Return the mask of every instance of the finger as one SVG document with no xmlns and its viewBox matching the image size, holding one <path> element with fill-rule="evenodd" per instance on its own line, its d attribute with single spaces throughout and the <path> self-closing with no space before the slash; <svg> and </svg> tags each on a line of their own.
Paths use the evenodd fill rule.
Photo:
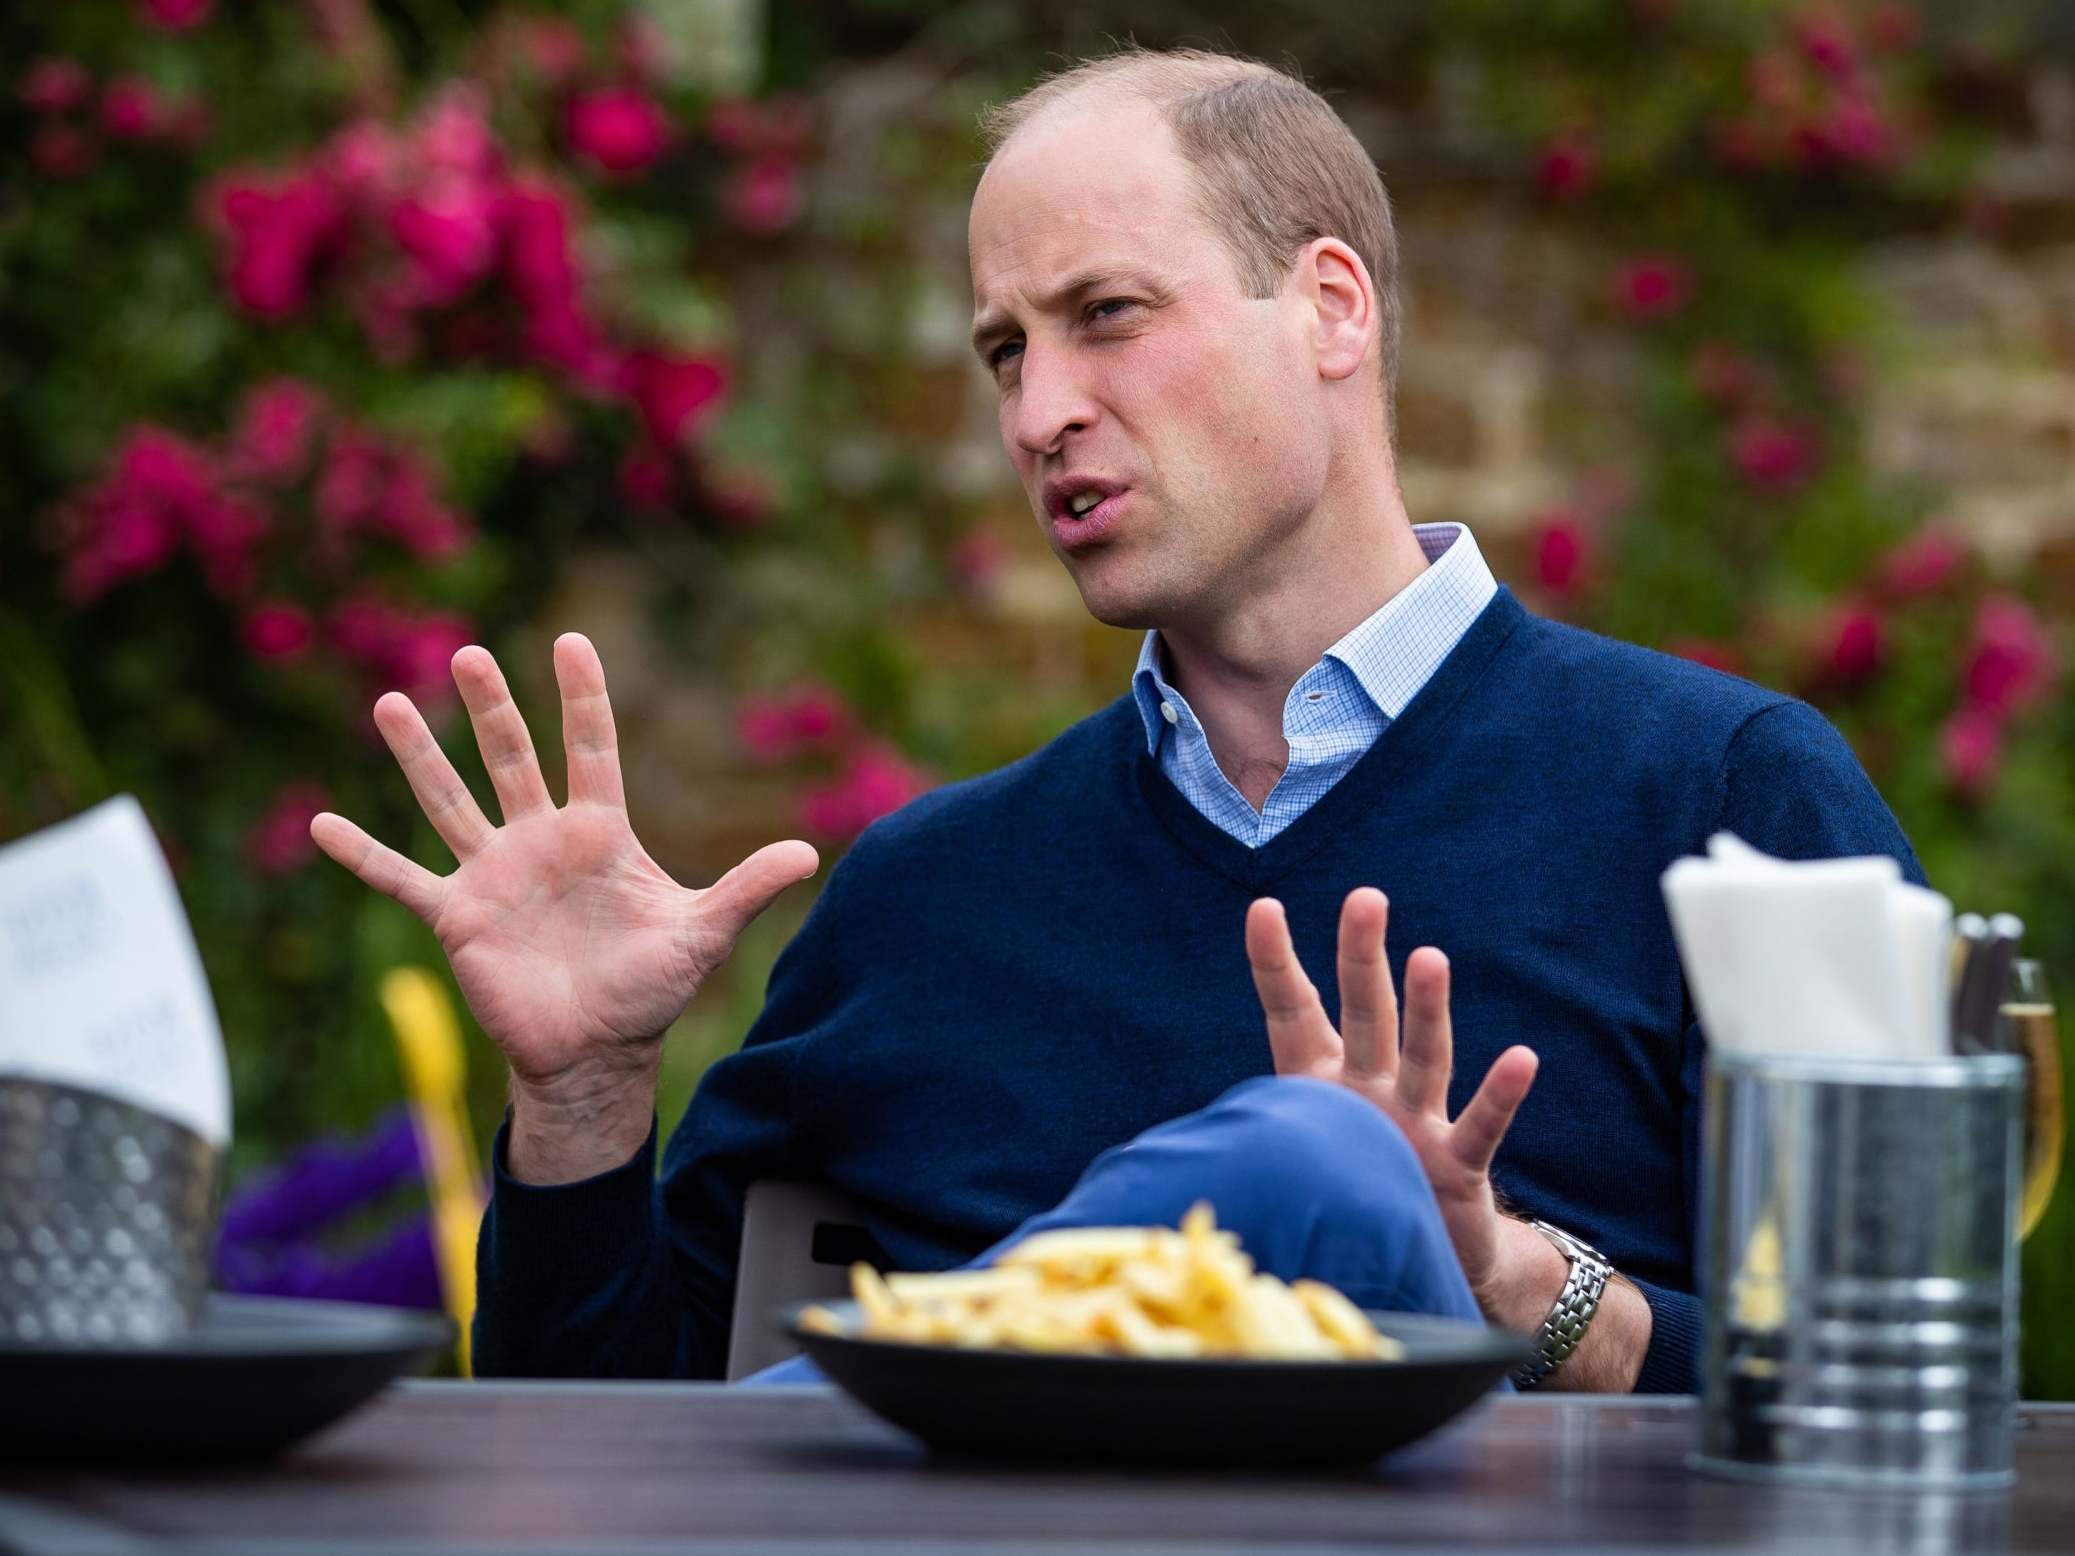
<svg viewBox="0 0 2075 1556">
<path fill-rule="evenodd" d="M 1467 1169 L 1480 1173 L 1486 1172 L 1518 1109 L 1530 1089 L 1538 1069 L 1538 1057 L 1527 1047 L 1515 1044 L 1499 1056 L 1451 1129 L 1451 1150 Z"/>
<path fill-rule="evenodd" d="M 556 638 L 553 655 L 562 702 L 563 733 L 568 769 L 568 803 L 592 803 L 625 810 L 625 799 L 614 724 L 601 661 L 589 638 L 573 631 Z"/>
<path fill-rule="evenodd" d="M 1341 1007 L 1340 1032 L 1350 1073 L 1360 1076 L 1394 1074 L 1398 1058 L 1398 1029 L 1395 992 L 1384 948 L 1389 903 L 1382 892 L 1371 886 L 1353 890 L 1344 903 L 1339 927 L 1338 972 Z"/>
<path fill-rule="evenodd" d="M 1445 1115 L 1446 1094 L 1452 1069 L 1452 1028 L 1449 993 L 1449 966 L 1446 956 L 1435 947 L 1421 947 L 1412 952 L 1406 963 L 1406 1001 L 1396 1085 L 1398 1098 L 1407 1109 Z"/>
<path fill-rule="evenodd" d="M 1339 1061 L 1342 1051 L 1341 1041 L 1325 1014 L 1317 992 L 1305 974 L 1295 952 L 1282 903 L 1269 897 L 1251 903 L 1245 923 L 1245 943 L 1254 981 L 1266 1018 L 1275 1068 L 1279 1074 L 1308 1073 L 1322 1063 Z"/>
<path fill-rule="evenodd" d="M 730 949 L 746 927 L 786 888 L 813 875 L 820 865 L 817 851 L 801 840 L 787 840 L 760 848 L 699 895 L 698 910 L 706 918 L 712 932 Z"/>
<path fill-rule="evenodd" d="M 403 693 L 391 692 L 378 699 L 374 709 L 375 723 L 402 769 L 426 817 L 459 859 L 466 859 L 488 841 L 494 830 L 437 742 L 415 705 Z"/>
<path fill-rule="evenodd" d="M 440 877 L 379 842 L 351 821 L 332 813 L 318 813 L 310 823 L 310 835 L 320 849 L 370 887 L 394 899 L 429 924 L 439 906 L 445 885 Z"/>
<path fill-rule="evenodd" d="M 486 770 L 498 798 L 504 822 L 526 815 L 551 810 L 553 806 L 525 721 L 492 654 L 472 644 L 458 651 L 451 662 L 454 679 L 468 710 Z"/>
</svg>

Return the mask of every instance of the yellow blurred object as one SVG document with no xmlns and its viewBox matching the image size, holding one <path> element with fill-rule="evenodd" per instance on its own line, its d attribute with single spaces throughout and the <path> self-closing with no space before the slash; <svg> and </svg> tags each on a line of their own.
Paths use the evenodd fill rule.
<svg viewBox="0 0 2075 1556">
<path fill-rule="evenodd" d="M 475 1248 L 485 1202 L 483 1179 L 465 1098 L 465 1058 L 459 1026 L 442 984 L 422 967 L 398 967 L 384 975 L 379 994 L 398 1046 L 430 1192 L 435 1250 L 448 1310 L 458 1327 L 457 1361 L 463 1377 L 471 1374 L 469 1336 L 475 1302 Z"/>
</svg>

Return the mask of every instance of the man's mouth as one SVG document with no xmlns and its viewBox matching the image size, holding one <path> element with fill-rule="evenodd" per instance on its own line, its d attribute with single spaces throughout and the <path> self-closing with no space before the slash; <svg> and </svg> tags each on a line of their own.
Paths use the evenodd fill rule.
<svg viewBox="0 0 2075 1556">
<path fill-rule="evenodd" d="M 1124 482 L 1113 478 L 1090 475 L 1055 477 L 1044 484 L 1043 507 L 1054 539 L 1063 550 L 1075 550 L 1091 545 L 1109 536 L 1129 490 Z"/>
<path fill-rule="evenodd" d="M 1083 501 L 1066 503 L 1052 520 L 1051 529 L 1054 540 L 1065 551 L 1079 551 L 1106 541 L 1116 529 L 1121 511 L 1131 498 L 1128 490 L 1120 490 L 1113 494 L 1090 492 Z"/>
</svg>

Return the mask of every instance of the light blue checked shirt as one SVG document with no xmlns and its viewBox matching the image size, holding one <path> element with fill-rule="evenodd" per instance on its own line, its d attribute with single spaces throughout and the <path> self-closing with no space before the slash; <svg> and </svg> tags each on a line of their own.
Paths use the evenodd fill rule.
<svg viewBox="0 0 2075 1556">
<path fill-rule="evenodd" d="M 1284 704 L 1283 727 L 1289 750 L 1288 765 L 1258 813 L 1219 768 L 1197 716 L 1162 674 L 1158 631 L 1148 631 L 1133 677 L 1133 692 L 1145 726 L 1148 748 L 1166 776 L 1202 815 L 1242 843 L 1258 848 L 1291 824 L 1348 772 L 1427 681 L 1497 592 L 1497 582 L 1466 527 L 1453 524 L 1416 525 L 1413 531 L 1430 565 L 1415 580 L 1332 646 L 1293 686 Z"/>
</svg>

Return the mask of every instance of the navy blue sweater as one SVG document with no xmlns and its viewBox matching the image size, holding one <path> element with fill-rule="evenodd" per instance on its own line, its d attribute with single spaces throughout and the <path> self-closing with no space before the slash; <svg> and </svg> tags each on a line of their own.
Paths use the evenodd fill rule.
<svg viewBox="0 0 2075 1556">
<path fill-rule="evenodd" d="M 1063 1195 L 1099 1152 L 1273 1067 L 1241 940 L 1246 905 L 1261 894 L 1283 899 L 1301 957 L 1335 1019 L 1334 948 L 1340 902 L 1355 885 L 1381 886 L 1392 902 L 1387 954 L 1399 979 L 1410 948 L 1435 943 L 1451 955 L 1457 1051 L 1450 1110 L 1458 1109 L 1505 1046 L 1527 1042 L 1542 1069 L 1493 1167 L 1502 1196 L 1594 1243 L 1643 1290 L 1655 1318 L 1641 1389 L 1691 1391 L 1699 1330 L 1694 1271 L 1702 1046 L 1670 933 L 1658 875 L 1722 827 L 1785 858 L 1888 852 L 1922 879 L 1904 836 L 1838 733 L 1807 705 L 1710 670 L 1534 617 L 1502 590 L 1403 714 L 1325 797 L 1267 845 L 1249 850 L 1196 812 L 1149 760 L 1137 708 L 1124 697 L 1012 767 L 930 793 L 868 829 L 835 869 L 804 926 L 774 966 L 764 1010 L 740 1050 L 710 1071 L 654 1174 L 655 1139 L 623 1167 L 571 1186 L 526 1187 L 507 1176 L 499 1136 L 494 1194 L 480 1243 L 476 1368 L 493 1374 L 716 1377 L 724 1368 L 744 1192 L 759 1177 L 819 1178 L 856 1197 L 898 1268 L 960 1264 Z"/>
</svg>

